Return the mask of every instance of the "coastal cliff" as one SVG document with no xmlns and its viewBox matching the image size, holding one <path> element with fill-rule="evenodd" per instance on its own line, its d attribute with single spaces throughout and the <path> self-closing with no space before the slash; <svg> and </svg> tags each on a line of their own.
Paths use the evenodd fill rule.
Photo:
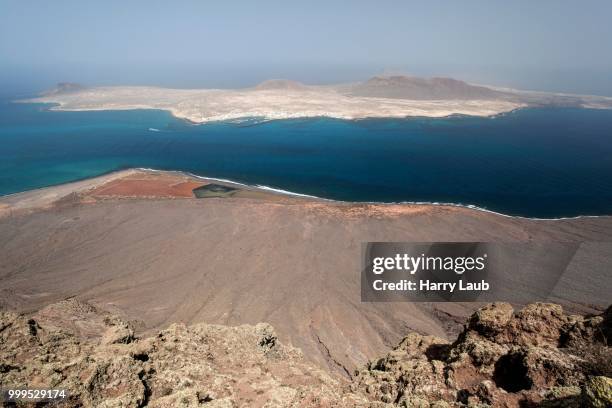
<svg viewBox="0 0 612 408">
<path fill-rule="evenodd" d="M 489 304 L 473 314 L 456 340 L 451 343 L 437 337 L 410 333 L 393 350 L 357 371 L 351 381 L 326 373 L 304 360 L 299 350 L 280 343 L 272 326 L 265 324 L 235 326 L 173 324 L 151 337 L 136 338 L 131 323 L 87 303 L 69 299 L 46 307 L 31 315 L 20 315 L 10 312 L 0 312 L 0 387 L 65 388 L 69 395 L 62 406 L 109 407 L 165 407 L 169 406 L 202 407 L 397 407 L 522 407 L 526 406 L 605 407 L 612 403 L 611 355 L 612 307 L 601 315 L 585 317 L 565 314 L 557 304 L 531 304 L 516 313 L 508 303 Z"/>
</svg>

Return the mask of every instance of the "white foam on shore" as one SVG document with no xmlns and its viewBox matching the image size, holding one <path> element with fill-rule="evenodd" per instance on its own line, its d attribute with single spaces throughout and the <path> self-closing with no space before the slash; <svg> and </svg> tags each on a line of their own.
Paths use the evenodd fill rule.
<svg viewBox="0 0 612 408">
<path fill-rule="evenodd" d="M 424 205 L 446 207 L 453 207 L 464 208 L 489 213 L 500 216 L 513 219 L 539 220 L 543 221 L 572 220 L 586 218 L 602 218 L 611 217 L 608 215 L 581 215 L 570 217 L 547 218 L 529 217 L 505 214 L 471 204 L 439 202 L 413 201 L 386 202 L 366 201 L 349 201 L 337 200 L 311 195 L 303 194 L 259 184 L 254 185 L 250 185 L 226 179 L 203 176 L 184 171 L 161 170 L 148 168 L 137 168 L 137 170 L 156 172 L 174 172 L 184 174 L 198 179 L 222 182 L 243 187 L 251 188 L 273 192 L 285 195 L 309 198 L 330 202 L 349 204 L 393 205 Z"/>
<path fill-rule="evenodd" d="M 170 170 L 170 172 L 176 172 L 199 179 L 209 181 L 215 181 L 234 185 L 246 188 L 250 188 L 274 192 L 280 194 L 301 197 L 310 198 L 333 202 L 343 202 L 341 201 L 335 200 L 304 194 L 293 192 L 286 190 L 275 188 L 269 186 L 256 184 L 257 185 L 251 185 L 227 179 L 210 177 L 203 176 L 185 171 L 176 171 Z M 136 168 L 139 170 L 153 172 L 169 172 L 168 170 L 161 170 L 149 168 Z"/>
<path fill-rule="evenodd" d="M 256 185 L 253 187 L 263 190 L 289 195 L 302 197 L 313 198 L 321 200 L 332 201 L 336 201 L 334 200 L 328 199 L 311 195 L 304 194 L 293 192 L 286 190 L 275 188 L 264 185 Z"/>
<path fill-rule="evenodd" d="M 317 196 L 298 193 L 263 185 L 250 185 L 227 179 L 202 176 L 185 171 L 175 170 L 162 170 L 150 168 L 138 167 L 110 172 L 102 175 L 44 187 L 35 188 L 35 189 L 12 193 L 0 196 L 0 201 L 9 198 L 36 191 L 41 191 L 66 184 L 77 183 L 88 179 L 92 179 L 106 176 L 126 171 L 135 170 L 164 173 L 170 172 L 183 174 L 187 176 L 203 180 L 220 182 L 234 185 L 242 187 L 269 191 L 284 195 L 310 198 L 327 202 L 349 204 L 393 205 L 416 205 L 464 208 L 489 213 L 507 218 L 546 221 L 571 220 L 590 218 L 604 218 L 611 217 L 612 215 L 581 215 L 570 217 L 546 218 L 529 217 L 505 214 L 470 204 L 438 202 L 414 201 L 387 202 L 365 201 L 347 201 L 331 199 Z"/>
</svg>

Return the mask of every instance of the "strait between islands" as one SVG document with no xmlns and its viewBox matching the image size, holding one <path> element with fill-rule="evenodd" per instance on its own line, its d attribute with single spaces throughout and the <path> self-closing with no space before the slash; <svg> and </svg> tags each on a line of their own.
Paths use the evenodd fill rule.
<svg viewBox="0 0 612 408">
<path fill-rule="evenodd" d="M 584 242 L 548 299 L 561 304 L 570 312 L 599 313 L 609 304 L 612 287 L 608 271 L 612 269 L 608 242 L 612 241 L 612 217 L 584 217 L 560 220 L 530 220 L 452 206 L 350 204 L 283 195 L 235 185 L 200 200 L 191 191 L 212 182 L 180 173 L 127 170 L 87 180 L 12 195 L 0 198 L 0 308 L 30 313 L 58 301 L 73 297 L 136 322 L 138 332 L 146 335 L 177 322 L 234 325 L 266 322 L 274 325 L 282 342 L 300 347 L 311 362 L 345 375 L 389 348 L 411 331 L 447 338 L 456 336 L 464 319 L 477 308 L 477 304 L 443 303 L 365 303 L 360 301 L 361 242 L 373 241 L 468 241 L 517 242 L 542 241 Z M 516 291 L 529 286 L 532 277 L 516 272 Z"/>
</svg>

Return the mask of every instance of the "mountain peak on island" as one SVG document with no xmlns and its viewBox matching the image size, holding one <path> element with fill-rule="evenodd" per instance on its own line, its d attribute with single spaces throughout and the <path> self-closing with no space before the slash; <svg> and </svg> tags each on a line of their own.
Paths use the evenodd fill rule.
<svg viewBox="0 0 612 408">
<path fill-rule="evenodd" d="M 472 85 L 460 80 L 446 77 L 438 77 L 426 78 L 398 75 L 392 75 L 390 76 L 375 76 L 364 82 L 354 86 L 351 93 L 356 96 L 409 99 L 416 100 L 455 99 L 498 99 L 504 96 L 504 93 L 482 86 Z"/>
<path fill-rule="evenodd" d="M 71 93 L 81 91 L 87 88 L 81 84 L 70 82 L 61 82 L 56 85 L 56 87 L 50 90 L 43 92 L 43 96 L 55 95 Z"/>
</svg>

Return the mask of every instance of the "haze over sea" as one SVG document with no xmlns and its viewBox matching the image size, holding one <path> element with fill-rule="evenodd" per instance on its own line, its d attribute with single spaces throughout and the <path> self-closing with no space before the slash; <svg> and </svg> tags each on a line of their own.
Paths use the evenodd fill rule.
<svg viewBox="0 0 612 408">
<path fill-rule="evenodd" d="M 506 214 L 543 218 L 567 217 L 581 215 L 612 215 L 612 111 L 566 108 L 529 108 L 492 118 L 456 117 L 441 119 L 414 118 L 347 121 L 323 118 L 259 122 L 255 119 L 240 122 L 194 125 L 175 118 L 168 112 L 151 110 L 79 112 L 48 111 L 49 105 L 11 103 L 10 98 L 0 100 L 0 196 L 90 177 L 125 168 L 136 167 L 184 171 L 204 176 L 227 179 L 251 185 L 263 185 L 293 192 L 337 200 L 377 202 L 433 202 L 471 205 Z"/>
</svg>

